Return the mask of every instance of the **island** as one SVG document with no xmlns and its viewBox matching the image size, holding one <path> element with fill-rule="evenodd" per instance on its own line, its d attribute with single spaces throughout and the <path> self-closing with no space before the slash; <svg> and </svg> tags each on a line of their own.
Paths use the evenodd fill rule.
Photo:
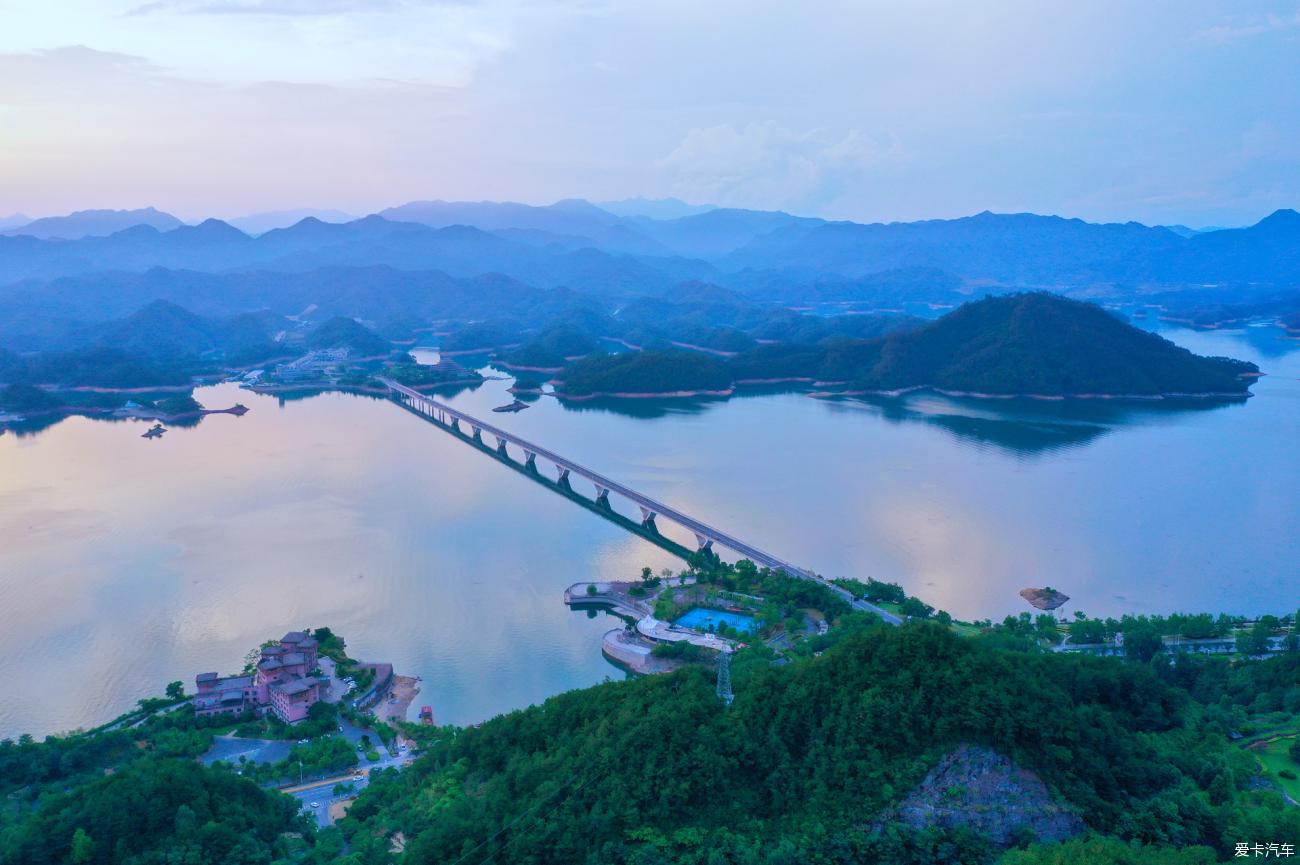
<svg viewBox="0 0 1300 865">
<path fill-rule="evenodd" d="M 1244 400 L 1260 370 L 1254 364 L 1228 358 L 1199 356 L 1155 334 L 1136 328 L 1099 306 L 1044 292 L 1028 292 L 984 298 L 964 305 L 923 326 L 896 329 L 874 338 L 829 337 L 814 343 L 764 343 L 722 358 L 717 350 L 654 349 L 614 355 L 593 355 L 569 364 L 556 374 L 556 393 L 563 399 L 730 396 L 738 385 L 798 383 L 821 387 L 820 395 L 863 395 L 896 396 L 923 389 L 964 397 L 1063 399 L 1173 399 Z"/>
</svg>

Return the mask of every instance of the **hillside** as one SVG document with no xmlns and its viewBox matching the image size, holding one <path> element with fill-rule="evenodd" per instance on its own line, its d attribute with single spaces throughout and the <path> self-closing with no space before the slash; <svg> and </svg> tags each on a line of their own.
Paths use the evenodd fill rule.
<svg viewBox="0 0 1300 865">
<path fill-rule="evenodd" d="M 391 349 L 391 343 L 352 318 L 344 316 L 339 316 L 330 319 L 319 326 L 308 335 L 307 342 L 310 347 L 315 349 L 346 348 L 356 357 L 370 357 L 388 354 Z"/>
<path fill-rule="evenodd" d="M 993 394 L 1090 395 L 1247 394 L 1250 381 L 1240 374 L 1259 371 L 1254 365 L 1222 358 L 1202 358 L 1154 334 L 1130 326 L 1099 307 L 1043 292 L 991 298 L 968 304 L 920 329 L 894 334 L 875 342 L 852 386 L 859 389 L 892 390 L 926 386 L 947 390 Z"/>
<path fill-rule="evenodd" d="M 1300 831 L 1300 810 L 1284 806 L 1278 794 L 1253 790 L 1254 759 L 1231 744 L 1224 722 L 1235 712 L 1242 720 L 1256 698 L 1263 712 L 1278 704 L 1298 671 L 1294 655 L 1231 667 L 1216 658 L 1155 665 L 999 648 L 989 639 L 963 639 L 938 626 L 917 623 L 898 629 L 867 623 L 837 626 L 821 643 L 824 653 L 776 669 L 758 652 L 741 653 L 732 665 L 736 702 L 726 710 L 716 697 L 712 672 L 698 668 L 570 692 L 437 741 L 411 771 L 375 780 L 341 826 L 362 863 L 378 862 L 397 830 L 406 838 L 404 865 L 450 862 L 473 848 L 472 861 L 705 865 L 709 863 L 990 863 L 1000 852 L 986 832 L 1024 841 L 1041 829 L 1043 839 L 1074 835 L 1083 826 L 1119 841 L 1082 843 L 1161 845 L 1162 862 L 1207 862 L 1207 858 L 1179 858 L 1167 848 L 1206 844 L 1229 856 L 1242 824 L 1267 837 L 1294 838 Z M 926 773 L 951 769 L 969 743 L 995 758 L 962 759 L 960 772 L 970 780 L 939 799 L 947 814 L 926 817 Z M 997 795 L 974 786 L 1010 778 L 1040 799 L 996 814 Z M 954 813 L 970 802 L 984 802 L 965 824 Z"/>
<path fill-rule="evenodd" d="M 557 393 L 566 398 L 582 398 L 610 394 L 636 395 L 671 394 L 677 395 L 728 392 L 732 385 L 732 377 L 725 363 L 716 357 L 698 352 L 679 350 L 665 350 L 589 356 L 567 366 L 558 376 Z"/>
<path fill-rule="evenodd" d="M 172 215 L 150 207 L 136 210 L 88 210 L 75 212 L 64 216 L 40 218 L 11 228 L 3 233 L 46 239 L 74 240 L 89 236 L 107 236 L 142 224 L 164 232 L 184 225 L 179 219 Z"/>
</svg>

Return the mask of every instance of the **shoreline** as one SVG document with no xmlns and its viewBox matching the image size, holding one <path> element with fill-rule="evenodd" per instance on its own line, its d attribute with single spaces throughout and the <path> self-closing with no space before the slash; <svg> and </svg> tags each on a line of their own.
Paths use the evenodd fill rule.
<svg viewBox="0 0 1300 865">
<path fill-rule="evenodd" d="M 664 392 L 610 392 L 604 391 L 579 395 L 570 395 L 557 390 L 555 394 L 560 400 L 574 401 L 586 401 L 603 398 L 630 399 L 686 398 L 706 396 L 711 397 L 728 397 L 734 395 L 735 391 L 734 386 L 723 390 L 691 390 Z"/>
</svg>

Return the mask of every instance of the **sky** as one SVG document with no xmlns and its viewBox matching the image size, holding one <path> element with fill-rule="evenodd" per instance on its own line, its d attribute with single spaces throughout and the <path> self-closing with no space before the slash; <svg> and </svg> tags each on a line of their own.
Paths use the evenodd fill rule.
<svg viewBox="0 0 1300 865">
<path fill-rule="evenodd" d="M 1088 219 L 1205 226 L 1250 224 L 1277 208 L 1300 206 L 1300 3 L 1143 2 L 1029 3 L 713 0 L 0 0 L 0 214 L 48 215 L 86 208 L 159 207 L 186 219 L 305 207 L 336 208 L 358 215 L 417 199 L 551 201 L 574 196 L 597 201 L 642 196 L 864 221 L 957 217 L 981 211 L 1051 213 Z"/>
</svg>

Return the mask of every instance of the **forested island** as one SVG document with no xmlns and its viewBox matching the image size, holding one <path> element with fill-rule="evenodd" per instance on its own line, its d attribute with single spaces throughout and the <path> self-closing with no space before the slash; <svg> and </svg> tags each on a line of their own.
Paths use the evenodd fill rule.
<svg viewBox="0 0 1300 865">
<path fill-rule="evenodd" d="M 1249 362 L 1199 356 L 1155 334 L 1135 328 L 1097 306 L 1041 291 L 987 298 L 967 304 L 929 324 L 898 330 L 873 339 L 827 338 L 814 343 L 783 342 L 756 346 L 724 360 L 704 352 L 646 351 L 638 355 L 591 356 L 567 366 L 558 375 L 557 393 L 567 397 L 730 394 L 736 385 L 784 382 L 812 383 L 837 393 L 894 395 L 922 388 L 969 396 L 1075 398 L 1245 398 L 1258 368 Z"/>
</svg>

